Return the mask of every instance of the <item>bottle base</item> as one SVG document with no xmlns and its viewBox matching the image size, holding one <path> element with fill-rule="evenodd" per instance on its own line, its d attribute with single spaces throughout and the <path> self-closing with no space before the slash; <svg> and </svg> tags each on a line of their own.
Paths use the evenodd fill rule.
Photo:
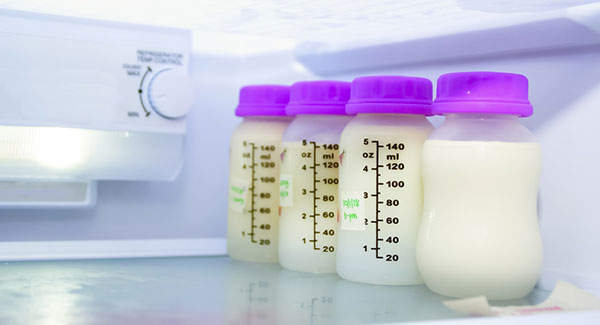
<svg viewBox="0 0 600 325">
<path fill-rule="evenodd" d="M 281 266 L 282 267 L 287 270 L 298 272 L 318 274 L 333 274 L 337 273 L 335 268 L 325 267 L 318 267 L 302 265 L 296 265 L 290 264 L 280 260 L 279 262 Z"/>
<path fill-rule="evenodd" d="M 387 278 L 383 277 L 377 278 L 370 278 L 356 277 L 349 275 L 343 273 L 338 271 L 338 274 L 342 279 L 358 283 L 374 285 L 397 286 L 402 286 L 423 285 L 424 283 L 422 279 L 408 278 L 403 279 L 393 278 Z"/>
<path fill-rule="evenodd" d="M 250 256 L 240 255 L 228 253 L 228 256 L 232 259 L 240 261 L 248 262 L 261 263 L 278 263 L 278 259 L 277 256 Z"/>
<path fill-rule="evenodd" d="M 439 295 L 455 298 L 470 298 L 478 296 L 485 296 L 487 300 L 494 301 L 517 300 L 525 297 L 533 289 L 533 285 L 527 289 L 521 289 L 507 290 L 507 285 L 497 290 L 478 290 L 474 288 L 468 288 L 468 285 L 463 286 L 463 290 L 455 290 L 451 288 L 437 287 L 431 285 L 426 282 L 425 283 L 430 290 Z"/>
</svg>

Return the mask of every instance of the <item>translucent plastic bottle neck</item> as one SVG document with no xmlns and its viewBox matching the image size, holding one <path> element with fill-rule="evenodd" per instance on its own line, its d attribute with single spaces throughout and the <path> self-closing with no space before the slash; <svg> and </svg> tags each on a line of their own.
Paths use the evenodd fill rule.
<svg viewBox="0 0 600 325">
<path fill-rule="evenodd" d="M 516 142 L 534 142 L 535 139 L 532 133 L 524 126 L 520 123 L 518 115 L 508 114 L 454 114 L 446 114 L 446 120 L 430 135 L 430 139 L 441 140 L 470 141 L 493 141 Z"/>
<path fill-rule="evenodd" d="M 358 113 L 352 120 L 354 125 L 386 126 L 396 127 L 401 126 L 410 126 L 425 127 L 427 128 L 432 127 L 431 124 L 424 115 L 416 114 L 402 114 L 380 113 Z"/>
<path fill-rule="evenodd" d="M 245 116 L 243 121 L 257 121 L 266 122 L 273 121 L 277 122 L 286 121 L 290 121 L 294 118 L 291 116 Z"/>
<path fill-rule="evenodd" d="M 360 113 L 356 115 L 357 117 L 366 118 L 389 118 L 414 119 L 426 119 L 425 115 L 419 114 L 405 114 L 385 113 Z"/>
<path fill-rule="evenodd" d="M 517 121 L 519 117 L 518 115 L 508 114 L 501 114 L 479 113 L 452 113 L 448 114 L 444 114 L 447 120 L 471 119 L 486 120 L 512 120 Z"/>
<path fill-rule="evenodd" d="M 330 121 L 347 120 L 353 117 L 351 116 L 346 115 L 320 114 L 299 114 L 294 117 L 298 120 L 319 120 L 324 121 L 328 120 Z"/>
</svg>

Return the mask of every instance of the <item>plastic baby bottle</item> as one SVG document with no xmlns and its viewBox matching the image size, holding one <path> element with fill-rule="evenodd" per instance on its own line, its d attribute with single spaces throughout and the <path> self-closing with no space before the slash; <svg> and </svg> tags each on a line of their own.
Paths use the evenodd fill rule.
<svg viewBox="0 0 600 325">
<path fill-rule="evenodd" d="M 432 82 L 425 78 L 394 76 L 373 76 L 357 78 L 352 82 L 351 97 L 346 107 L 347 113 L 356 115 L 343 131 L 340 142 L 341 155 L 340 178 L 340 222 L 338 226 L 337 271 L 340 276 L 348 280 L 374 284 L 397 285 L 410 285 L 424 283 L 417 268 L 415 252 L 416 240 L 422 215 L 423 191 L 421 172 L 423 144 L 434 128 L 425 116 L 431 114 Z"/>
<path fill-rule="evenodd" d="M 296 116 L 285 132 L 283 138 L 281 159 L 280 198 L 281 211 L 279 235 L 279 261 L 283 267 L 291 270 L 318 273 L 335 273 L 336 229 L 338 213 L 338 196 L 339 140 L 341 132 L 350 119 L 345 112 L 345 106 L 350 94 L 350 83 L 337 81 L 312 81 L 293 83 L 290 92 L 290 101 L 286 108 L 287 114 Z"/>
<path fill-rule="evenodd" d="M 240 91 L 239 104 L 235 112 L 236 115 L 245 118 L 232 135 L 230 151 L 229 198 L 227 244 L 229 256 L 236 259 L 257 262 L 277 262 L 277 249 L 279 214 L 279 182 L 281 141 L 283 133 L 292 119 L 285 114 L 285 107 L 289 99 L 289 87 L 278 85 L 253 85 L 244 87 Z"/>
<path fill-rule="evenodd" d="M 417 260 L 424 281 L 431 290 L 443 295 L 461 297 L 484 295 L 489 299 L 517 299 L 523 297 L 533 288 L 539 275 L 542 261 L 542 247 L 537 218 L 536 206 L 541 155 L 540 147 L 529 130 L 519 123 L 519 118 L 532 115 L 532 107 L 528 99 L 528 81 L 525 75 L 491 72 L 446 73 L 438 79 L 436 99 L 432 107 L 432 113 L 446 115 L 446 120 L 425 142 L 423 156 L 424 205 L 422 222 L 417 242 Z"/>
</svg>

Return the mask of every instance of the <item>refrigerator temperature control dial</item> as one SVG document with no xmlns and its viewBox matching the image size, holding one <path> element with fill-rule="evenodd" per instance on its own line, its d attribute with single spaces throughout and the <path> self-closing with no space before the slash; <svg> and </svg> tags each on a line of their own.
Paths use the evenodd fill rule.
<svg viewBox="0 0 600 325">
<path fill-rule="evenodd" d="M 186 73 L 175 69 L 164 69 L 154 74 L 148 84 L 148 101 L 153 110 L 162 117 L 174 119 L 183 117 L 187 114 L 193 103 L 194 97 L 192 81 Z"/>
</svg>

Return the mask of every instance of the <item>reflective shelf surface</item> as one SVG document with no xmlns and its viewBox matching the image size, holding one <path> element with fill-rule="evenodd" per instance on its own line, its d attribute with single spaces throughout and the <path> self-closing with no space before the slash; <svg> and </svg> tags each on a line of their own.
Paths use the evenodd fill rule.
<svg viewBox="0 0 600 325">
<path fill-rule="evenodd" d="M 122 324 L 306 324 L 394 323 L 469 317 L 447 309 L 441 302 L 447 298 L 433 293 L 424 286 L 380 286 L 355 283 L 344 280 L 335 275 L 317 275 L 287 271 L 274 264 L 259 264 L 234 261 L 226 257 L 178 258 L 15 262 L 0 263 L 0 324 L 34 323 L 39 324 Z M 536 289 L 527 297 L 517 301 L 493 302 L 498 305 L 539 303 L 548 296 L 548 292 Z"/>
</svg>

